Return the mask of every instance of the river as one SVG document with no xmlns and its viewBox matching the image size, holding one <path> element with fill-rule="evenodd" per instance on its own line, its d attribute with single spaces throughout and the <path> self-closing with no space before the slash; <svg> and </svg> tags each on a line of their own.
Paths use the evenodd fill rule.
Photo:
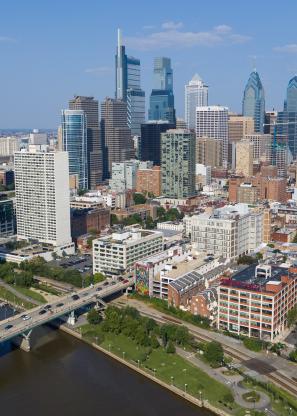
<svg viewBox="0 0 297 416">
<path fill-rule="evenodd" d="M 87 345 L 60 331 L 42 327 L 35 331 L 35 336 L 33 342 L 33 350 L 29 353 L 11 347 L 9 343 L 0 348 L 0 402 L 1 414 L 28 416 L 79 416 L 83 415 L 138 416 L 210 416 L 211 414 L 190 404 L 152 382 Z"/>
</svg>

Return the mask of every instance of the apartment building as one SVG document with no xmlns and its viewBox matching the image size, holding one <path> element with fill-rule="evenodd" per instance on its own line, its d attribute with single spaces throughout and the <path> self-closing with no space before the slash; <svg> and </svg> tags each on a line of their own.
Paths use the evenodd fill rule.
<svg viewBox="0 0 297 416">
<path fill-rule="evenodd" d="M 247 204 L 238 204 L 234 206 L 226 206 L 222 208 L 216 209 L 210 214 L 206 213 L 190 217 L 191 224 L 190 226 L 192 243 L 195 243 L 198 252 L 202 252 L 214 254 L 226 258 L 236 258 L 237 256 L 251 252 L 262 243 L 262 226 L 263 214 L 259 212 L 254 212 L 249 210 Z"/>
<path fill-rule="evenodd" d="M 249 276 L 249 269 L 245 273 L 246 281 L 238 280 L 234 275 L 232 279 L 222 279 L 218 289 L 218 314 L 217 327 L 221 330 L 227 330 L 235 333 L 267 340 L 272 341 L 278 336 L 283 334 L 286 326 L 286 319 L 288 311 L 292 309 L 297 303 L 297 268 L 283 269 L 279 267 L 273 267 L 267 272 L 267 267 L 257 266 L 256 271 L 252 270 L 253 276 Z"/>
<path fill-rule="evenodd" d="M 163 250 L 163 233 L 156 231 L 151 231 L 139 229 L 134 229 L 130 230 L 124 229 L 123 231 L 115 232 L 111 235 L 93 240 L 93 273 L 101 272 L 108 275 L 119 274 L 132 270 L 136 261 L 160 252 Z"/>
</svg>

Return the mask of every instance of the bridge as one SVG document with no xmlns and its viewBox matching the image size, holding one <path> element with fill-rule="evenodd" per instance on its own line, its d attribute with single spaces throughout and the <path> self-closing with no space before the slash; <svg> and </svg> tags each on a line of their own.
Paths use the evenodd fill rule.
<svg viewBox="0 0 297 416">
<path fill-rule="evenodd" d="M 73 325 L 75 321 L 74 311 L 94 303 L 99 306 L 98 304 L 105 305 L 103 299 L 107 297 L 127 289 L 135 284 L 132 278 L 117 282 L 112 282 L 107 285 L 103 283 L 99 283 L 91 287 L 79 290 L 58 299 L 50 305 L 42 305 L 13 316 L 0 322 L 0 343 L 11 340 L 16 337 L 20 337 L 20 347 L 26 351 L 30 351 L 30 337 L 33 329 L 63 316 L 68 315 L 68 323 Z"/>
</svg>

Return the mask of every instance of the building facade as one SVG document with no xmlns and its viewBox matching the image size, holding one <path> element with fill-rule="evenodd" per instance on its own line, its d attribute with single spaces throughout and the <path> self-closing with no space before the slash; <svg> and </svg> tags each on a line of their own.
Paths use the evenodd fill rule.
<svg viewBox="0 0 297 416">
<path fill-rule="evenodd" d="M 253 143 L 247 140 L 242 140 L 236 143 L 236 172 L 237 174 L 241 174 L 248 177 L 253 175 Z"/>
<path fill-rule="evenodd" d="M 87 130 L 87 152 L 88 174 L 88 187 L 91 189 L 95 189 L 102 182 L 103 176 L 103 169 L 102 150 L 100 133 L 99 122 L 99 114 L 98 101 L 92 97 L 80 96 L 76 96 L 69 101 L 69 110 L 83 110 L 86 116 Z"/>
<path fill-rule="evenodd" d="M 153 167 L 153 163 L 149 161 L 129 160 L 128 161 L 118 162 L 119 163 L 114 162 L 112 165 L 112 177 L 109 183 L 111 190 L 121 192 L 125 190 L 136 190 L 136 181 L 137 173 L 138 169 L 150 169 Z"/>
<path fill-rule="evenodd" d="M 67 151 L 69 156 L 69 175 L 78 175 L 79 185 L 80 189 L 88 189 L 88 162 L 87 139 L 87 121 L 85 112 L 82 110 L 62 110 L 62 147 L 63 151 Z"/>
<path fill-rule="evenodd" d="M 162 178 L 161 185 L 161 191 L 164 196 L 176 198 L 186 198 L 195 195 L 195 150 L 196 144 L 195 135 L 188 130 L 183 130 L 173 129 L 161 134 L 161 174 Z"/>
<path fill-rule="evenodd" d="M 206 106 L 202 107 L 196 107 L 196 139 L 207 137 L 222 141 L 222 156 L 223 164 L 227 167 L 228 159 L 228 108 L 220 106 Z"/>
<path fill-rule="evenodd" d="M 148 195 L 152 194 L 157 197 L 161 195 L 161 166 L 154 166 L 150 168 L 139 168 L 136 173 L 136 191 Z"/>
<path fill-rule="evenodd" d="M 244 116 L 252 117 L 254 120 L 254 126 L 255 132 L 264 133 L 265 113 L 265 98 L 264 89 L 260 78 L 258 73 L 255 69 L 250 75 L 244 91 L 242 106 L 242 112 Z"/>
<path fill-rule="evenodd" d="M 9 199 L 3 199 L 5 200 L 0 200 L 0 238 L 4 238 L 9 237 L 15 234 L 15 223 L 14 212 L 13 201 Z"/>
<path fill-rule="evenodd" d="M 136 261 L 162 251 L 163 249 L 163 237 L 162 233 L 155 231 L 141 230 L 137 229 L 132 231 L 126 231 L 114 233 L 112 235 L 100 238 L 93 241 L 93 273 L 102 272 L 108 274 L 119 274 L 133 269 Z"/>
<path fill-rule="evenodd" d="M 208 104 L 208 87 L 202 80 L 198 74 L 195 74 L 189 83 L 185 87 L 185 117 L 186 127 L 192 130 L 196 130 L 196 107 L 207 106 Z"/>
<path fill-rule="evenodd" d="M 20 239 L 31 239 L 50 244 L 54 246 L 63 246 L 71 243 L 70 224 L 69 178 L 69 164 L 67 152 L 58 152 L 23 151 L 15 153 L 15 181 L 16 203 L 17 234 Z"/>
<path fill-rule="evenodd" d="M 152 120 L 141 125 L 141 130 L 140 153 L 140 159 L 143 161 L 150 160 L 156 165 L 160 166 L 161 162 L 161 133 L 163 133 L 170 129 L 176 128 L 174 124 L 170 124 L 167 120 Z"/>
</svg>

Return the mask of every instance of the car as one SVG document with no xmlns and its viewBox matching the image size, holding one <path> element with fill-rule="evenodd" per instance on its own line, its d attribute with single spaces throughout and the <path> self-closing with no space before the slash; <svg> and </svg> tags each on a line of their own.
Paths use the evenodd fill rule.
<svg viewBox="0 0 297 416">
<path fill-rule="evenodd" d="M 105 286 L 106 286 L 110 283 L 107 281 L 106 281 L 102 284 Z"/>
<path fill-rule="evenodd" d="M 89 293 L 87 292 L 85 293 L 83 293 L 82 296 L 85 297 L 89 295 Z"/>
<path fill-rule="evenodd" d="M 44 309 L 47 310 L 51 309 L 53 307 L 49 304 L 45 306 Z"/>
<path fill-rule="evenodd" d="M 79 272 L 82 273 L 85 271 L 82 269 L 78 269 Z"/>
<path fill-rule="evenodd" d="M 102 287 L 99 287 L 95 290 L 97 291 L 101 291 L 102 289 Z"/>
<path fill-rule="evenodd" d="M 115 285 L 116 283 L 117 282 L 113 281 L 112 280 L 111 285 Z"/>
<path fill-rule="evenodd" d="M 39 311 L 39 315 L 42 315 L 46 313 L 47 311 L 44 309 L 43 309 Z"/>
<path fill-rule="evenodd" d="M 31 317 L 25 314 L 20 317 L 25 321 L 32 319 L 31 318 Z"/>
<path fill-rule="evenodd" d="M 123 280 L 123 283 L 128 283 L 129 281 L 130 280 L 127 279 Z"/>
<path fill-rule="evenodd" d="M 60 307 L 64 306 L 64 303 L 59 303 L 55 306 L 59 308 Z"/>
<path fill-rule="evenodd" d="M 71 296 L 72 300 L 77 300 L 81 298 L 76 294 L 75 294 Z"/>
<path fill-rule="evenodd" d="M 9 324 L 5 326 L 4 329 L 4 330 L 8 330 L 12 328 L 14 326 L 11 324 Z"/>
</svg>

